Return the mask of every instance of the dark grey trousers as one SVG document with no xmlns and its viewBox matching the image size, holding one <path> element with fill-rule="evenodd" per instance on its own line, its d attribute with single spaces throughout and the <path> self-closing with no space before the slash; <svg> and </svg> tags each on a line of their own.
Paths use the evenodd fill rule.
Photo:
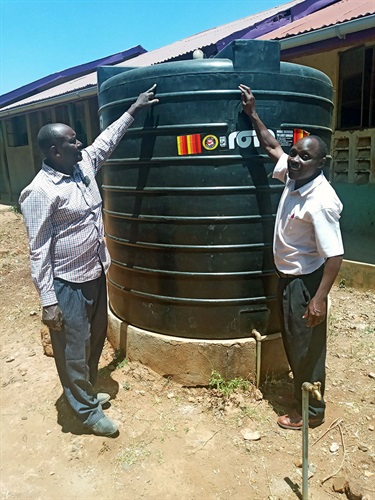
<svg viewBox="0 0 375 500">
<path fill-rule="evenodd" d="M 294 379 L 294 395 L 301 404 L 302 396 L 301 389 L 303 382 L 321 382 L 321 391 L 324 396 L 325 384 L 326 336 L 327 318 L 320 324 L 313 328 L 307 327 L 307 320 L 302 318 L 311 299 L 315 294 L 319 286 L 324 270 L 324 265 L 313 273 L 292 278 L 280 278 L 278 288 L 278 298 L 280 310 L 282 335 L 284 346 Z M 325 405 L 324 397 L 320 402 L 310 395 L 309 400 L 309 417 L 324 417 Z"/>
<path fill-rule="evenodd" d="M 67 401 L 83 424 L 92 426 L 104 416 L 102 408 L 96 397 L 93 387 L 97 379 L 98 365 L 106 336 L 108 319 L 107 308 L 107 295 L 105 274 L 103 273 L 100 278 L 85 283 L 73 283 L 58 278 L 54 280 L 54 286 L 59 306 L 62 312 L 63 320 L 63 327 L 61 331 L 50 331 L 56 366 Z"/>
</svg>

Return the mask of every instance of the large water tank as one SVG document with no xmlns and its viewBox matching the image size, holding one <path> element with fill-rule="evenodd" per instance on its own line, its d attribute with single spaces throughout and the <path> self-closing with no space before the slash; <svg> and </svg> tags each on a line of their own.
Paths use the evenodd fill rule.
<svg viewBox="0 0 375 500">
<path fill-rule="evenodd" d="M 215 58 L 166 63 L 142 68 L 100 68 L 99 73 L 99 99 L 101 127 L 105 127 L 119 117 L 141 93 L 156 83 L 156 94 L 161 103 L 137 113 L 135 121 L 103 169 L 103 193 L 106 239 L 112 260 L 108 278 L 110 308 L 118 317 L 135 326 L 158 333 L 182 337 L 208 339 L 228 339 L 248 337 L 254 327 L 263 334 L 279 332 L 276 302 L 276 281 L 272 253 L 272 238 L 275 214 L 283 185 L 271 178 L 273 165 L 258 144 L 251 123 L 242 111 L 238 86 L 241 82 L 251 87 L 256 97 L 259 115 L 287 151 L 295 138 L 306 132 L 319 135 L 330 144 L 333 88 L 327 75 L 308 67 L 280 62 L 280 47 L 278 41 L 234 41 Z"/>
</svg>

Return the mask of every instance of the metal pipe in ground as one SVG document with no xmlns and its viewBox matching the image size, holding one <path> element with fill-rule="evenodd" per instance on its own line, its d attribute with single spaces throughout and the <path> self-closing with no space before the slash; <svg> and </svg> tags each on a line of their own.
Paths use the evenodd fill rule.
<svg viewBox="0 0 375 500">
<path fill-rule="evenodd" d="M 308 500 L 308 473 L 309 469 L 308 456 L 308 428 L 309 417 L 308 413 L 309 397 L 309 392 L 311 392 L 313 397 L 319 401 L 322 399 L 321 392 L 321 382 L 316 382 L 312 384 L 309 382 L 304 382 L 302 385 L 302 450 L 302 500 Z"/>
<path fill-rule="evenodd" d="M 262 336 L 256 329 L 252 329 L 251 335 L 255 338 L 256 342 L 256 388 L 258 389 L 260 384 L 261 372 L 261 357 L 262 353 L 261 348 L 262 341 L 266 338 L 266 336 Z"/>
</svg>

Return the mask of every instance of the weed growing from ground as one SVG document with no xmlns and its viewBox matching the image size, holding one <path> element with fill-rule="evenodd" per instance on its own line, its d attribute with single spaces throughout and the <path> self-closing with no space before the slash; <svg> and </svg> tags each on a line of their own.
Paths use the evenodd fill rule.
<svg viewBox="0 0 375 500">
<path fill-rule="evenodd" d="M 18 216 L 21 215 L 20 207 L 18 205 L 14 205 L 9 208 L 9 211 L 13 213 Z"/>
<path fill-rule="evenodd" d="M 339 288 L 343 288 L 342 289 L 346 288 L 346 282 L 345 278 L 342 278 L 339 283 Z"/>
<path fill-rule="evenodd" d="M 227 381 L 217 371 L 213 370 L 210 377 L 209 384 L 210 388 L 216 389 L 219 393 L 226 397 L 228 397 L 237 390 L 247 391 L 249 388 L 250 382 L 244 379 L 240 378 L 235 378 L 231 380 Z"/>
<path fill-rule="evenodd" d="M 144 442 L 138 443 L 134 441 L 130 446 L 126 448 L 121 450 L 118 456 L 118 461 L 122 468 L 127 469 L 134 465 L 139 463 L 151 455 L 150 449 L 148 448 L 149 444 Z"/>
<path fill-rule="evenodd" d="M 116 368 L 114 369 L 120 369 L 127 365 L 128 365 L 128 361 L 125 357 L 125 353 L 123 349 L 119 349 L 115 351 L 114 358 L 111 364 Z"/>
</svg>

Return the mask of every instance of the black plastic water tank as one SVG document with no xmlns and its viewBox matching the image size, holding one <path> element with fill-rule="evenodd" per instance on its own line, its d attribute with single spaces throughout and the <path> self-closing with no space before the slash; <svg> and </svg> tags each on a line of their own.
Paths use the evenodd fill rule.
<svg viewBox="0 0 375 500">
<path fill-rule="evenodd" d="M 156 94 L 161 103 L 137 113 L 135 121 L 103 169 L 103 192 L 106 238 L 112 261 L 108 277 L 110 307 L 116 315 L 130 324 L 152 331 L 180 337 L 211 339 L 247 338 L 254 327 L 264 334 L 280 331 L 276 305 L 276 278 L 273 265 L 272 244 L 274 220 L 282 184 L 271 179 L 273 165 L 258 144 L 250 122 L 242 111 L 238 86 L 242 82 L 251 87 L 256 97 L 258 113 L 286 150 L 301 131 L 319 135 L 330 145 L 333 89 L 328 77 L 315 69 L 288 63 L 281 63 L 279 42 L 234 41 L 215 58 L 167 63 L 136 69 L 99 67 L 99 97 L 101 128 L 105 127 L 119 117 L 138 95 L 156 83 Z"/>
</svg>

